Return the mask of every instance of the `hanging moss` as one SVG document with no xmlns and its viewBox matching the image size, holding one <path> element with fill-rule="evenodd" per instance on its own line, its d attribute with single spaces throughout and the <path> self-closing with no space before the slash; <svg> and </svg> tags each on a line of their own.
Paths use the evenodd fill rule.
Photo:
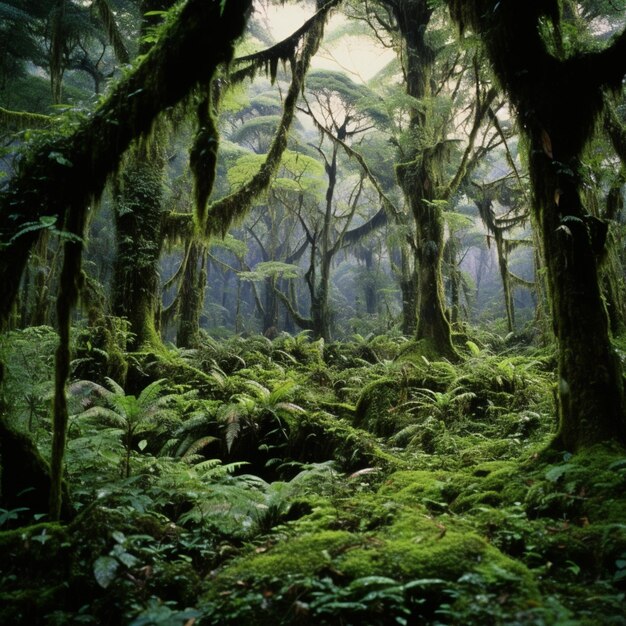
<svg viewBox="0 0 626 626">
<path fill-rule="evenodd" d="M 113 89 L 112 93 L 80 127 L 68 137 L 55 138 L 44 142 L 25 155 L 18 166 L 18 170 L 0 199 L 0 315 L 0 326 L 4 326 L 9 318 L 29 252 L 39 232 L 28 228 L 42 217 L 55 217 L 60 220 L 68 204 L 85 210 L 92 198 L 100 195 L 107 179 L 117 168 L 121 157 L 133 139 L 148 133 L 159 113 L 181 101 L 200 83 L 207 83 L 219 64 L 229 61 L 232 56 L 234 41 L 242 34 L 251 4 L 250 0 L 222 3 L 203 0 L 189 0 L 137 67 Z"/>
<path fill-rule="evenodd" d="M 205 230 L 208 235 L 217 234 L 224 236 L 233 223 L 245 216 L 253 201 L 267 188 L 278 168 L 283 154 L 287 146 L 288 135 L 295 115 L 296 102 L 299 96 L 312 58 L 317 51 L 322 40 L 325 22 L 331 8 L 337 4 L 338 0 L 333 0 L 325 5 L 316 15 L 311 23 L 307 28 L 304 48 L 298 60 L 291 59 L 292 71 L 292 80 L 286 96 L 280 124 L 264 163 L 256 174 L 236 192 L 214 203 L 209 207 L 207 222 Z"/>
<path fill-rule="evenodd" d="M 229 78 L 231 82 L 235 84 L 241 82 L 247 78 L 253 79 L 258 71 L 263 70 L 270 76 L 272 84 L 275 82 L 278 66 L 281 61 L 284 65 L 295 58 L 298 48 L 303 40 L 307 39 L 312 32 L 319 28 L 320 23 L 325 23 L 328 18 L 329 11 L 339 4 L 342 0 L 329 0 L 325 2 L 319 0 L 317 5 L 322 7 L 298 29 L 288 37 L 267 49 L 253 54 L 240 57 L 234 60 L 234 64 L 247 66 L 231 74 Z"/>
<path fill-rule="evenodd" d="M 208 97 L 202 99 L 198 106 L 197 111 L 198 128 L 190 154 L 190 167 L 193 174 L 196 215 L 199 224 L 204 224 L 206 217 L 206 206 L 215 181 L 219 140 L 219 133 L 212 107 L 212 99 L 210 93 Z"/>
<path fill-rule="evenodd" d="M 51 125 L 52 121 L 50 117 L 42 114 L 19 111 L 13 111 L 0 107 L 0 127 L 15 131 L 23 130 L 31 128 L 43 128 Z"/>
</svg>

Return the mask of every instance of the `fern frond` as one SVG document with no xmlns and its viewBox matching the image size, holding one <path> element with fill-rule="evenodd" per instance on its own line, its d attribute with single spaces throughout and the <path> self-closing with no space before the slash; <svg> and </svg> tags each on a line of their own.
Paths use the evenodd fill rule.
<svg viewBox="0 0 626 626">
<path fill-rule="evenodd" d="M 71 395 L 79 399 L 79 401 L 87 400 L 90 395 L 94 395 L 103 399 L 108 402 L 111 400 L 114 394 L 109 390 L 102 386 L 94 382 L 86 380 L 79 380 L 70 384 L 68 391 Z M 89 403 L 94 403 L 91 399 Z"/>
<path fill-rule="evenodd" d="M 252 380 L 248 380 L 244 383 L 253 390 L 255 394 L 258 399 L 268 399 L 270 396 L 270 390 L 266 387 L 256 381 Z"/>
<path fill-rule="evenodd" d="M 112 392 L 117 395 L 124 396 L 125 392 L 122 386 L 120 385 L 110 377 L 106 377 L 105 379 Z"/>
<path fill-rule="evenodd" d="M 93 406 L 75 417 L 77 419 L 103 423 L 104 424 L 116 428 L 125 429 L 127 425 L 127 420 L 114 411 L 105 407 L 97 406 Z"/>
<path fill-rule="evenodd" d="M 241 428 L 241 422 L 238 415 L 228 420 L 226 427 L 225 438 L 226 443 L 227 447 L 227 451 L 230 453 L 233 444 L 240 432 Z"/>
<path fill-rule="evenodd" d="M 154 403 L 162 393 L 166 379 L 160 379 L 151 383 L 143 389 L 137 399 L 140 406 L 147 407 Z"/>
<path fill-rule="evenodd" d="M 287 396 L 297 385 L 295 381 L 288 379 L 274 388 L 269 395 L 269 404 L 275 404 Z"/>
<path fill-rule="evenodd" d="M 198 452 L 210 444 L 219 441 L 219 439 L 215 437 L 211 436 L 207 436 L 196 440 L 189 446 L 181 458 L 189 463 L 191 461 L 191 457 L 197 455 Z"/>
<path fill-rule="evenodd" d="M 279 411 L 283 411 L 290 414 L 298 413 L 302 414 L 306 413 L 305 409 L 298 405 L 294 403 L 290 402 L 280 402 L 275 404 L 275 410 Z"/>
</svg>

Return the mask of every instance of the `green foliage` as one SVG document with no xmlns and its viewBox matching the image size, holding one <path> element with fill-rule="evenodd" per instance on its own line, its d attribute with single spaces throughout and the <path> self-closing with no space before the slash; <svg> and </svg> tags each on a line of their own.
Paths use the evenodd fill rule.
<svg viewBox="0 0 626 626">
<path fill-rule="evenodd" d="M 296 265 L 284 263 L 276 261 L 269 261 L 267 262 L 261 262 L 256 265 L 253 271 L 238 272 L 238 275 L 241 280 L 247 280 L 253 282 L 260 282 L 270 278 L 277 278 L 292 279 L 301 277 L 302 272 L 300 267 Z"/>
<path fill-rule="evenodd" d="M 148 444 L 148 436 L 161 428 L 167 427 L 179 421 L 179 413 L 174 406 L 182 400 L 181 394 L 162 395 L 166 388 L 163 380 L 154 381 L 144 388 L 138 396 L 125 394 L 124 389 L 111 379 L 107 378 L 107 388 L 91 381 L 77 381 L 71 385 L 69 391 L 74 402 L 82 409 L 72 416 L 77 428 L 83 423 L 93 423 L 106 427 L 119 434 L 125 451 L 125 457 L 122 472 L 127 479 L 131 473 L 130 460 L 136 446 L 141 452 Z"/>
<path fill-rule="evenodd" d="M 17 427 L 28 431 L 36 436 L 49 429 L 49 417 L 54 371 L 54 351 L 58 342 L 58 336 L 51 327 L 41 326 L 12 332 L 0 336 L 0 360 L 4 365 L 4 377 L 0 395 L 2 406 L 6 407 L 6 419 Z"/>
<path fill-rule="evenodd" d="M 274 179 L 271 187 L 277 190 L 298 193 L 303 192 L 312 194 L 317 197 L 321 197 L 324 190 L 323 166 L 316 159 L 292 150 L 284 150 L 278 174 Z M 249 180 L 265 161 L 267 155 L 257 154 L 248 154 L 240 157 L 228 171 L 228 180 L 232 187 L 236 189 L 242 187 Z"/>
<path fill-rule="evenodd" d="M 137 353 L 135 367 L 162 377 L 133 397 L 111 380 L 102 385 L 82 380 L 70 386 L 70 402 L 79 404 L 70 423 L 66 473 L 78 517 L 69 526 L 41 525 L 8 531 L 2 529 L 34 520 L 31 509 L 18 503 L 0 509 L 0 549 L 12 558 L 0 573 L 0 617 L 30 616 L 35 623 L 43 614 L 56 623 L 177 623 L 196 618 L 215 624 L 342 623 L 393 624 L 592 624 L 598 615 L 619 615 L 626 559 L 623 449 L 596 448 L 579 455 L 550 458 L 541 451 L 551 428 L 551 356 L 496 355 L 481 342 L 469 343 L 465 362 L 429 361 L 407 342 L 387 337 L 354 336 L 349 343 L 315 342 L 305 333 L 296 336 L 232 338 L 221 342 L 204 336 L 200 348 L 154 362 Z M 49 328 L 16 332 L 2 345 L 8 368 L 35 367 L 34 348 L 48 339 L 51 353 L 57 340 Z M 213 383 L 191 392 L 179 383 L 201 369 Z M 82 593 L 69 597 L 60 591 L 58 579 Z M 391 432 L 377 439 L 361 426 Z"/>
</svg>

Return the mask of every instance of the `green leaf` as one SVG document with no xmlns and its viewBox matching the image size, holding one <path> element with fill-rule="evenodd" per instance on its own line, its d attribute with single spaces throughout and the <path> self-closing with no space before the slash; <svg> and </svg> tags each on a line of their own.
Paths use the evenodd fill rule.
<svg viewBox="0 0 626 626">
<path fill-rule="evenodd" d="M 47 157 L 55 161 L 61 165 L 68 167 L 72 167 L 72 162 L 67 159 L 59 152 L 51 151 Z"/>
<path fill-rule="evenodd" d="M 112 538 L 119 544 L 124 544 L 126 541 L 126 537 L 123 532 L 118 531 L 114 531 L 112 534 Z"/>
<path fill-rule="evenodd" d="M 119 564 L 117 560 L 109 556 L 100 556 L 94 563 L 93 570 L 96 581 L 102 588 L 106 589 L 115 578 Z"/>
<path fill-rule="evenodd" d="M 475 342 L 467 340 L 466 343 L 467 346 L 473 356 L 479 356 L 481 352 L 481 350 Z"/>
</svg>

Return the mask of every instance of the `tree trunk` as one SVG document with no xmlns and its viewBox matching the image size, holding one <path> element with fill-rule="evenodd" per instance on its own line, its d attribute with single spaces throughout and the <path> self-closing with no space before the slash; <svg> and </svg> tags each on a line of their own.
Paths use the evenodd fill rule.
<svg viewBox="0 0 626 626">
<path fill-rule="evenodd" d="M 408 337 L 416 335 L 417 330 L 417 315 L 418 281 L 417 271 L 410 259 L 410 251 L 407 245 L 403 245 L 401 249 L 401 269 L 400 285 L 402 300 L 402 333 Z"/>
<path fill-rule="evenodd" d="M 503 289 L 504 301 L 507 318 L 507 326 L 509 332 L 513 332 L 515 328 L 515 320 L 514 307 L 508 266 L 508 262 L 502 230 L 494 229 L 494 237 L 496 244 L 496 248 L 499 268 Z"/>
<path fill-rule="evenodd" d="M 418 266 L 417 339 L 426 342 L 429 352 L 454 360 L 458 356 L 452 344 L 450 323 L 445 313 L 445 298 L 441 269 L 442 265 L 444 232 L 441 209 L 436 203 L 438 190 L 442 185 L 442 170 L 444 154 L 438 133 L 434 131 L 433 114 L 427 102 L 411 111 L 409 131 L 414 138 L 413 145 L 407 154 L 402 155 L 403 162 L 397 166 L 398 180 L 410 207 L 416 226 Z M 435 52 L 426 38 L 426 31 L 434 10 L 426 0 L 407 0 L 392 6 L 404 44 L 405 58 L 406 93 L 420 102 L 432 96 L 431 82 L 435 60 Z M 434 145 L 426 145 L 426 136 L 434 134 Z"/>
<path fill-rule="evenodd" d="M 441 270 L 443 255 L 443 221 L 438 209 L 426 206 L 422 206 L 418 228 L 420 235 L 420 239 L 418 243 L 418 305 L 417 340 L 423 340 L 431 353 L 454 360 L 458 356 L 452 344 L 450 323 L 444 312 L 444 290 Z"/>
<path fill-rule="evenodd" d="M 205 248 L 201 243 L 191 242 L 189 246 L 185 269 L 182 279 L 179 296 L 180 300 L 178 325 L 176 341 L 179 347 L 196 347 L 199 342 L 200 317 L 203 309 L 207 276 L 205 261 Z"/>
<path fill-rule="evenodd" d="M 527 137 L 529 168 L 534 197 L 533 210 L 535 223 L 540 231 L 545 257 L 554 328 L 559 348 L 558 401 L 559 429 L 553 446 L 574 452 L 591 445 L 609 440 L 626 444 L 626 420 L 621 363 L 611 345 L 608 320 L 600 288 L 599 261 L 605 249 L 607 224 L 586 211 L 581 201 L 580 157 L 594 130 L 594 122 L 602 111 L 604 89 L 621 89 L 626 66 L 626 30 L 603 50 L 580 53 L 561 60 L 550 51 L 541 33 L 540 22 L 552 24 L 555 43 L 560 44 L 559 2 L 500 3 L 494 12 L 485 0 L 450 0 L 453 17 L 464 26 L 470 26 L 480 32 L 496 74 L 509 95 Z"/>
<path fill-rule="evenodd" d="M 162 232 L 163 214 L 161 205 L 163 160 L 160 148 L 153 145 L 149 148 L 143 145 L 135 149 L 122 173 L 115 214 L 117 246 L 117 253 L 114 264 L 114 277 L 112 298 L 114 315 L 128 319 L 133 336 L 129 348 L 133 350 L 149 347 L 158 349 L 163 345 L 156 326 L 156 318 L 159 302 L 159 281 L 158 266 L 162 245 Z"/>
<path fill-rule="evenodd" d="M 543 152 L 541 135 L 530 149 L 531 176 L 536 197 L 535 206 L 536 221 L 540 225 L 545 255 L 554 329 L 559 347 L 558 382 L 558 400 L 559 428 L 555 442 L 557 447 L 572 451 L 610 439 L 617 439 L 626 444 L 626 422 L 621 365 L 610 341 L 608 319 L 600 287 L 598 259 L 605 246 L 606 224 L 586 212 L 580 200 L 580 181 L 576 157 L 560 156 L 557 162 Z M 552 144 L 558 146 L 560 138 L 553 131 Z M 570 168 L 564 168 L 562 163 L 568 163 Z"/>
</svg>

